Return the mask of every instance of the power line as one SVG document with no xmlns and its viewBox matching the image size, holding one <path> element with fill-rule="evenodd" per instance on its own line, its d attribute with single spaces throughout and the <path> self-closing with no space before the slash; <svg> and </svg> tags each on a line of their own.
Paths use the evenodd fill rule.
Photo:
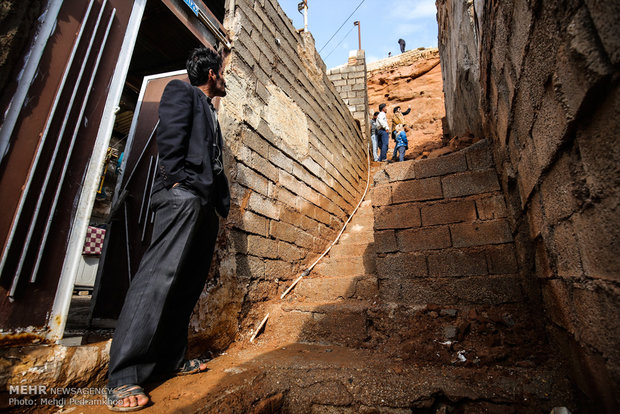
<svg viewBox="0 0 620 414">
<path fill-rule="evenodd" d="M 326 60 L 342 43 L 348 36 L 351 32 L 356 26 L 353 26 L 347 33 L 343 38 L 334 48 L 330 53 L 323 58 L 323 60 Z"/>
<path fill-rule="evenodd" d="M 359 4 L 355 9 L 347 18 L 337 30 L 323 46 L 319 51 L 320 54 L 321 52 L 325 47 L 335 36 L 342 28 L 353 15 L 366 0 L 362 0 Z"/>
</svg>

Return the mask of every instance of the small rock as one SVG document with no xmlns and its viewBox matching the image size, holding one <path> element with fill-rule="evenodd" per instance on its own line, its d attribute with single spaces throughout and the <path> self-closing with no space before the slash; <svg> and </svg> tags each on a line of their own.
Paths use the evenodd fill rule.
<svg viewBox="0 0 620 414">
<path fill-rule="evenodd" d="M 442 309 L 440 312 L 441 316 L 443 316 L 456 317 L 457 313 L 457 310 L 455 309 Z"/>
<path fill-rule="evenodd" d="M 508 327 L 512 327 L 515 325 L 515 321 L 514 320 L 510 314 L 504 314 L 502 318 L 502 319 L 506 324 Z"/>
<path fill-rule="evenodd" d="M 439 316 L 437 312 L 433 311 L 432 310 L 429 314 L 430 317 L 434 319 L 438 318 L 438 316 Z"/>
<path fill-rule="evenodd" d="M 445 326 L 443 329 L 444 337 L 447 339 L 455 339 L 458 333 L 458 328 L 450 325 L 451 326 Z"/>
</svg>

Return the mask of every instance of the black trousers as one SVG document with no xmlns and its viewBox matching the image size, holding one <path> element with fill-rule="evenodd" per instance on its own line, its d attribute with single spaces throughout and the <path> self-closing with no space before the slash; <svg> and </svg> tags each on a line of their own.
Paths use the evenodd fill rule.
<svg viewBox="0 0 620 414">
<path fill-rule="evenodd" d="M 171 372 L 179 368 L 184 359 L 187 348 L 187 334 L 190 316 L 205 284 L 212 258 L 219 226 L 219 219 L 211 206 L 202 206 L 200 197 L 190 189 L 180 186 L 169 190 L 163 189 L 153 194 L 151 204 L 156 214 L 151 242 L 130 285 L 116 328 L 110 351 L 109 376 L 108 387 L 115 387 L 126 384 L 142 384 L 153 372 Z"/>
</svg>

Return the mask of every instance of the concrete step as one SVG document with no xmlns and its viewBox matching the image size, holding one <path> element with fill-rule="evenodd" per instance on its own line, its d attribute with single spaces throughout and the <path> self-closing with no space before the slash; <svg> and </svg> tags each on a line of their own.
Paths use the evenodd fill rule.
<svg viewBox="0 0 620 414">
<path fill-rule="evenodd" d="M 349 229 L 343 233 L 339 241 L 339 244 L 347 244 L 351 243 L 353 244 L 366 243 L 370 243 L 374 242 L 374 230 L 372 228 L 368 228 L 358 229 L 354 231 L 349 231 Z"/>
<path fill-rule="evenodd" d="M 363 276 L 351 276 L 331 277 L 321 276 L 317 277 L 313 276 L 302 279 L 295 288 L 293 292 L 296 296 L 308 301 L 335 301 L 341 299 L 358 299 L 375 300 L 378 295 L 378 288 L 377 277 L 370 275 Z"/>
<path fill-rule="evenodd" d="M 272 306 L 268 323 L 263 334 L 264 340 L 280 343 L 297 342 L 345 346 L 353 348 L 371 349 L 421 364 L 448 365 L 463 358 L 478 366 L 501 365 L 533 366 L 546 357 L 545 331 L 541 323 L 532 319 L 528 309 L 520 304 L 461 306 L 443 306 L 430 304 L 421 306 L 406 306 L 395 303 L 346 299 L 334 301 L 295 301 Z M 461 350 L 462 357 L 457 356 Z"/>
<path fill-rule="evenodd" d="M 351 242 L 349 243 L 340 243 L 332 247 L 329 253 L 329 258 L 351 257 L 368 256 L 374 258 L 376 255 L 376 251 L 374 247 L 374 243 L 355 243 Z"/>
<path fill-rule="evenodd" d="M 279 343 L 301 342 L 308 343 L 329 344 L 360 348 L 367 337 L 367 310 L 370 305 L 368 301 L 350 300 L 314 302 L 295 301 L 272 306 L 263 336 Z"/>
<path fill-rule="evenodd" d="M 154 403 L 147 411 L 158 413 L 182 412 L 187 413 L 213 413 L 217 412 L 238 413 L 338 413 L 347 414 L 368 413 L 455 412 L 478 413 L 549 413 L 553 407 L 565 406 L 574 413 L 578 408 L 565 372 L 550 361 L 535 367 L 487 367 L 482 370 L 461 361 L 441 367 L 414 364 L 379 352 L 341 347 L 294 343 L 277 346 L 267 346 L 259 344 L 243 349 L 231 350 L 209 362 L 209 371 L 200 375 L 177 377 L 147 389 Z M 85 412 L 107 412 L 105 406 L 85 405 L 79 410 Z"/>
<path fill-rule="evenodd" d="M 347 257 L 325 257 L 315 268 L 317 273 L 328 276 L 354 276 L 372 274 L 376 271 L 376 263 L 375 258 L 371 255 L 365 255 L 367 256 Z"/>
<path fill-rule="evenodd" d="M 508 303 L 520 303 L 525 300 L 524 293 L 523 278 L 519 275 L 513 274 L 511 275 L 488 275 L 461 277 L 439 277 L 395 278 L 386 278 L 382 275 L 378 275 L 379 293 L 381 301 L 397 303 L 413 306 L 418 306 L 433 303 L 449 306 L 458 305 L 496 305 Z"/>
</svg>

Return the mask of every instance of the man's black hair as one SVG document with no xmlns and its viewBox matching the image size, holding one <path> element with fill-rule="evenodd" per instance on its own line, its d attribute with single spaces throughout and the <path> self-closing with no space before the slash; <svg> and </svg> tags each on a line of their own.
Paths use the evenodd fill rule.
<svg viewBox="0 0 620 414">
<path fill-rule="evenodd" d="M 383 103 L 379 105 L 379 111 L 382 111 L 383 109 L 384 107 L 385 109 L 386 105 L 387 104 Z"/>
<path fill-rule="evenodd" d="M 222 64 L 222 60 L 220 55 L 211 49 L 204 47 L 199 47 L 192 51 L 186 63 L 186 67 L 190 83 L 195 86 L 200 86 L 206 84 L 208 80 L 209 69 L 211 69 L 217 74 L 218 74 Z"/>
<path fill-rule="evenodd" d="M 380 112 L 376 111 L 377 112 L 374 112 L 373 116 L 378 116 Z"/>
<path fill-rule="evenodd" d="M 396 113 L 399 108 L 400 110 L 400 106 L 396 106 L 395 108 L 394 106 L 393 112 Z"/>
</svg>

